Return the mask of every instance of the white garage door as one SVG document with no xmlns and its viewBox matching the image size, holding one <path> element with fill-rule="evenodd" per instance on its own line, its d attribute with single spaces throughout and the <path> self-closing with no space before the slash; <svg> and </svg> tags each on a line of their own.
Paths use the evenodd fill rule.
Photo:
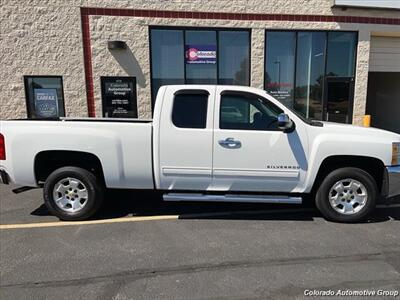
<svg viewBox="0 0 400 300">
<path fill-rule="evenodd" d="M 400 37 L 371 37 L 370 54 L 370 59 L 369 72 L 400 72 Z"/>
</svg>

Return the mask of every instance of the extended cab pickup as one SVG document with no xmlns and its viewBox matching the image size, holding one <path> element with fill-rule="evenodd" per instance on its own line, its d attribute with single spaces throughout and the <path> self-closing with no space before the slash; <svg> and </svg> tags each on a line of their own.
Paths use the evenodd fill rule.
<svg viewBox="0 0 400 300">
<path fill-rule="evenodd" d="M 262 90 L 248 87 L 204 85 L 173 85 L 160 87 L 156 100 L 153 120 L 117 119 L 78 119 L 62 118 L 58 120 L 12 120 L 0 122 L 0 170 L 2 181 L 30 187 L 43 187 L 45 203 L 50 211 L 61 219 L 76 220 L 88 218 L 99 208 L 105 188 L 129 189 L 156 189 L 162 191 L 164 200 L 177 201 L 216 201 L 272 203 L 300 203 L 308 195 L 312 195 L 317 207 L 326 218 L 343 222 L 354 222 L 366 218 L 378 201 L 400 194 L 400 135 L 382 130 L 308 120 L 303 118 Z"/>
</svg>

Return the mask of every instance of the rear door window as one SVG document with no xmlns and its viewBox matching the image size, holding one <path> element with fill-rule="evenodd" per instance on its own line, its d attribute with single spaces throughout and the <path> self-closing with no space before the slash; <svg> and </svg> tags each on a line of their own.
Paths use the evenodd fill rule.
<svg viewBox="0 0 400 300">
<path fill-rule="evenodd" d="M 172 117 L 172 121 L 175 126 L 181 128 L 195 128 L 202 129 L 206 128 L 207 114 L 208 97 L 208 93 L 189 93 L 181 92 L 183 93 L 176 94 L 174 100 L 173 104 Z"/>
</svg>

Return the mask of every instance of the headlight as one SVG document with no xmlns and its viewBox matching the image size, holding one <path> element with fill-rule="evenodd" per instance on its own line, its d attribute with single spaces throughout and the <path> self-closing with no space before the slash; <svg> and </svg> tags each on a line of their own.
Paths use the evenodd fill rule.
<svg viewBox="0 0 400 300">
<path fill-rule="evenodd" d="M 392 160 L 391 165 L 400 165 L 400 142 L 396 142 L 392 143 Z"/>
</svg>

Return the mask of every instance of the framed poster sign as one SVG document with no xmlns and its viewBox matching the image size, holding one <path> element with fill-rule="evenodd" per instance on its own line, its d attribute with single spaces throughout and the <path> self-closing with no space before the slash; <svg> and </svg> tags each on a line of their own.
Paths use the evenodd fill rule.
<svg viewBox="0 0 400 300">
<path fill-rule="evenodd" d="M 34 99 L 35 109 L 37 117 L 42 118 L 55 118 L 59 116 L 58 109 L 58 105 L 57 90 L 54 88 L 34 88 Z"/>
<path fill-rule="evenodd" d="M 61 76 L 24 76 L 26 98 L 28 118 L 51 119 L 65 116 L 64 100 L 62 79 Z"/>
<path fill-rule="evenodd" d="M 137 107 L 137 102 L 136 77 L 113 77 L 107 76 L 105 77 L 101 77 L 102 105 L 103 117 L 118 118 L 138 118 Z"/>
</svg>

